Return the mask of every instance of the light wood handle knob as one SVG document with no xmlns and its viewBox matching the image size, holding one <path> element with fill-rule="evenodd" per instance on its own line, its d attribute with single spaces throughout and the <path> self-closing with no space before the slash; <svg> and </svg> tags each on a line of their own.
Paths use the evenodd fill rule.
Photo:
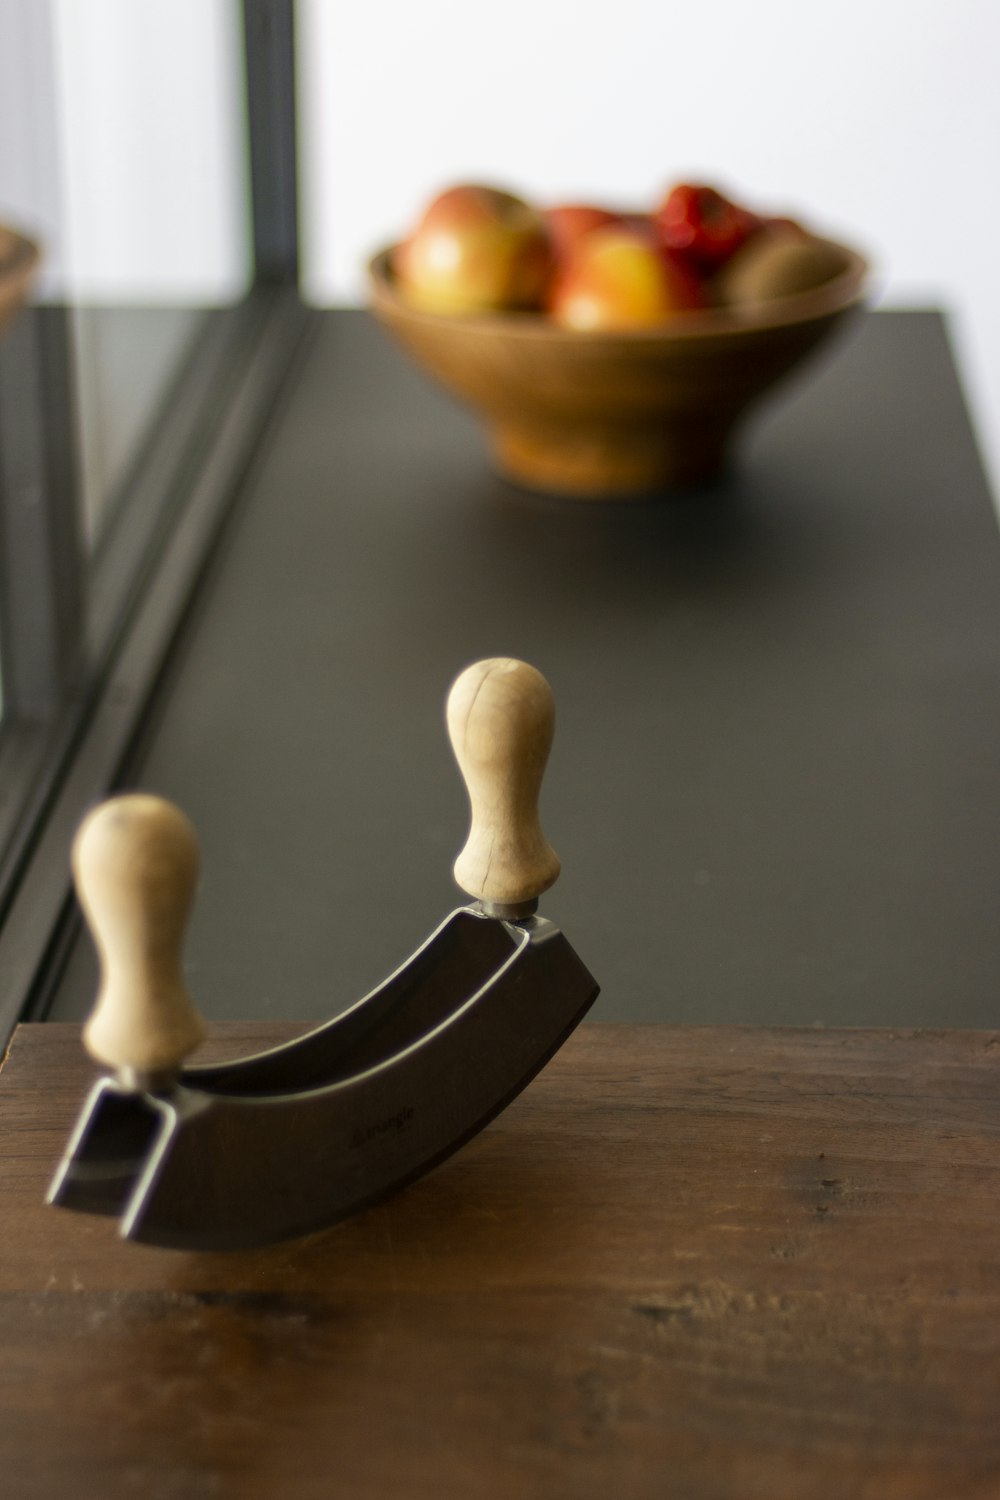
<svg viewBox="0 0 1000 1500">
<path fill-rule="evenodd" d="M 559 859 L 543 835 L 538 816 L 538 796 L 554 733 L 554 701 L 547 681 L 535 668 L 514 658 L 494 658 L 475 663 L 462 672 L 451 688 L 447 704 L 447 724 L 452 746 L 467 789 L 471 810 L 471 826 L 467 841 L 453 868 L 458 886 L 501 916 L 533 910 L 537 897 L 554 883 L 560 870 Z"/>
<path fill-rule="evenodd" d="M 98 951 L 102 978 L 96 1006 L 84 1030 L 84 1045 L 96 1060 L 138 1083 L 170 1077 L 202 1039 L 206 1030 L 190 999 L 182 973 L 182 944 L 198 875 L 199 857 L 197 836 L 186 816 L 170 803 L 148 794 L 131 794 L 109 800 L 95 808 L 83 822 L 74 843 L 72 859 L 76 889 Z"/>
</svg>

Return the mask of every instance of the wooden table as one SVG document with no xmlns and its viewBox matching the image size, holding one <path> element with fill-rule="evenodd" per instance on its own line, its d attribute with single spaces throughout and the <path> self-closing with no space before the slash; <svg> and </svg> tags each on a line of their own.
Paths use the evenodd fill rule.
<svg viewBox="0 0 1000 1500">
<path fill-rule="evenodd" d="M 211 1257 L 124 1246 L 109 1223 L 47 1209 L 41 1201 L 89 1073 L 74 1025 L 22 1026 L 0 1077 L 0 1489 L 11 1500 L 141 1497 L 145 1500 L 490 1500 L 847 1500 L 994 1500 L 1000 1492 L 1000 1033 L 586 1025 L 500 1120 L 439 1170 L 389 1201 L 330 1231 L 264 1252 Z M 261 1022 L 217 1026 L 209 1049 L 218 1056 L 283 1040 L 298 1028 Z"/>
</svg>

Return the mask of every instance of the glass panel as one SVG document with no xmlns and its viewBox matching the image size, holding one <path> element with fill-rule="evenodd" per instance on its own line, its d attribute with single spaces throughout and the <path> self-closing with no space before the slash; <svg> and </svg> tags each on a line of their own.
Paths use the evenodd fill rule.
<svg viewBox="0 0 1000 1500">
<path fill-rule="evenodd" d="M 30 659 L 32 683 L 45 689 L 47 656 L 30 646 L 46 608 L 54 621 L 79 546 L 87 564 L 103 541 L 129 533 L 129 547 L 102 554 L 101 579 L 139 562 L 142 541 L 156 521 L 151 504 L 129 505 L 132 481 L 167 402 L 183 380 L 199 335 L 214 311 L 242 300 L 252 276 L 242 3 L 230 0 L 0 0 L 0 252 L 4 224 L 29 236 L 41 247 L 41 262 L 31 301 L 67 311 L 70 413 L 58 399 L 68 355 L 60 331 L 57 351 L 50 330 L 63 327 L 59 311 L 30 315 L 15 329 L 16 347 L 6 339 L 8 382 L 17 384 L 16 400 L 5 402 L 6 439 L 0 452 L 0 539 L 7 553 L 0 566 L 0 613 L 6 645 L 8 727 L 29 712 L 21 659 Z M 33 623 L 12 580 L 37 576 L 45 583 L 45 604 Z M 23 524 L 25 494 L 37 490 L 39 521 L 33 532 Z M 86 602 L 87 590 L 70 577 L 71 592 Z M 62 626 L 54 627 L 53 652 L 60 648 Z M 35 554 L 24 566 L 25 540 Z"/>
<path fill-rule="evenodd" d="M 53 218 L 55 178 L 49 149 L 51 130 L 38 130 L 34 116 L 51 119 L 52 99 L 33 65 L 36 54 L 47 49 L 48 34 L 42 7 L 29 6 L 26 0 L 0 0 L 0 340 L 6 348 L 10 325 L 17 314 L 21 288 L 12 283 L 11 259 L 15 252 L 17 231 L 31 233 L 39 219 Z M 5 472 L 4 454 L 0 453 L 0 477 L 10 482 Z M 0 681 L 0 719 L 3 712 L 3 685 Z M 7 612 L 0 608 L 0 619 Z"/>
<path fill-rule="evenodd" d="M 155 413 L 178 370 L 182 369 L 205 315 L 196 308 L 130 307 L 75 307 L 72 314 L 82 490 L 82 532 L 87 549 L 93 551 L 114 508 Z"/>
<path fill-rule="evenodd" d="M 93 548 L 165 394 L 177 379 L 207 308 L 230 305 L 244 296 L 251 275 L 242 22 L 237 0 L 24 0 L 0 0 L 0 221 L 21 227 L 39 239 L 44 254 L 39 299 L 70 305 L 82 484 L 81 533 Z"/>
<path fill-rule="evenodd" d="M 55 0 L 52 15 L 64 188 L 66 280 L 76 309 L 73 322 L 79 409 L 85 540 L 93 547 L 114 510 L 117 493 L 159 407 L 189 352 L 206 307 L 230 304 L 244 294 L 250 275 L 241 26 L 236 0 L 95 0 L 83 7 L 74 0 Z"/>
</svg>

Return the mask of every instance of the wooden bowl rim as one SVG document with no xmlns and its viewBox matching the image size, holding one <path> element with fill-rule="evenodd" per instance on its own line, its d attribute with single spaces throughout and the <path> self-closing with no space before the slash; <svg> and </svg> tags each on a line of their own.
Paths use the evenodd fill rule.
<svg viewBox="0 0 1000 1500">
<path fill-rule="evenodd" d="M 555 325 L 543 312 L 517 311 L 455 315 L 428 312 L 411 306 L 395 290 L 390 262 L 397 245 L 386 246 L 371 258 L 367 267 L 376 308 L 381 307 L 427 327 L 540 340 L 568 345 L 606 342 L 615 344 L 698 343 L 722 336 L 747 336 L 827 319 L 864 301 L 870 269 L 866 256 L 839 241 L 815 236 L 845 257 L 845 268 L 818 287 L 772 300 L 759 309 L 711 308 L 677 315 L 668 323 L 643 328 L 612 330 L 572 330 Z"/>
</svg>

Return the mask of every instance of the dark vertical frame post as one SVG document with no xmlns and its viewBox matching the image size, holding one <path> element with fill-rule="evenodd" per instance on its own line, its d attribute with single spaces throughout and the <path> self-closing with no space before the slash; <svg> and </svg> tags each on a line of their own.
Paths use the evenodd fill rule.
<svg viewBox="0 0 1000 1500">
<path fill-rule="evenodd" d="M 299 274 L 294 0 L 243 0 L 253 235 L 256 280 L 296 285 Z"/>
<path fill-rule="evenodd" d="M 0 644 L 5 720 L 48 719 L 58 710 L 79 673 L 82 636 L 82 574 L 75 441 L 71 393 L 68 313 L 64 307 L 27 309 L 6 332 L 0 346 Z"/>
</svg>

